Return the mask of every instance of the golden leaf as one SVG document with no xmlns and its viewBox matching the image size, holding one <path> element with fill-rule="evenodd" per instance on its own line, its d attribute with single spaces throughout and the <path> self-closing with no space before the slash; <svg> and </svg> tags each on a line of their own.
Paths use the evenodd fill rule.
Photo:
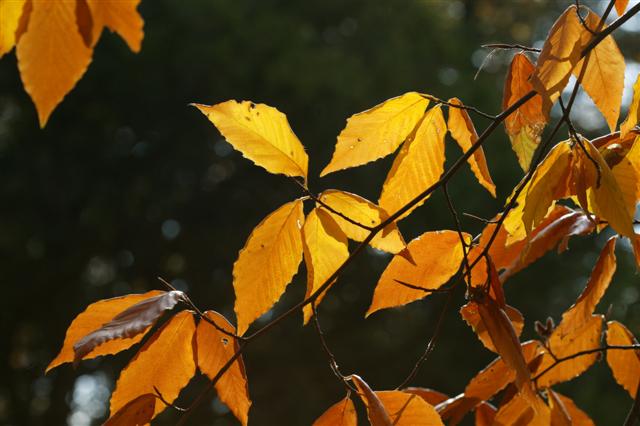
<svg viewBox="0 0 640 426">
<path fill-rule="evenodd" d="M 357 416 L 354 405 L 350 398 L 347 397 L 333 405 L 322 414 L 313 424 L 313 426 L 357 426 Z"/>
<path fill-rule="evenodd" d="M 148 425 L 154 416 L 157 396 L 150 394 L 144 394 L 129 402 L 121 408 L 106 421 L 102 426 L 141 426 Z"/>
<path fill-rule="evenodd" d="M 473 329 L 477 336 L 485 347 L 493 352 L 497 352 L 497 351 L 480 316 L 476 302 L 472 301 L 464 305 L 460 310 L 461 315 L 465 322 Z M 517 309 L 507 305 L 504 310 L 511 321 L 517 336 L 520 336 L 524 327 L 524 317 Z"/>
<path fill-rule="evenodd" d="M 640 120 L 640 74 L 639 74 L 633 86 L 633 98 L 629 108 L 628 114 L 624 122 L 620 126 L 620 137 L 623 138 L 637 125 Z"/>
<path fill-rule="evenodd" d="M 569 414 L 572 424 L 578 426 L 596 426 L 592 419 L 573 402 L 573 400 L 554 391 L 552 391 L 554 395 L 562 404 L 567 413 Z"/>
<path fill-rule="evenodd" d="M 140 51 L 142 39 L 144 34 L 143 29 L 144 22 L 137 11 L 140 0 L 87 0 L 93 20 L 93 39 L 97 41 L 104 26 L 108 27 L 111 31 L 116 32 L 125 40 L 130 49 L 136 53 Z"/>
<path fill-rule="evenodd" d="M 26 4 L 26 0 L 0 0 L 0 17 L 2 24 L 0 27 L 0 58 L 5 54 L 11 51 L 15 44 L 16 43 L 18 27 Z"/>
<path fill-rule="evenodd" d="M 395 390 L 397 391 L 379 391 L 375 392 L 377 396 L 384 406 L 394 426 L 444 426 L 440 417 L 432 405 L 428 403 L 422 398 L 414 394 Z"/>
<path fill-rule="evenodd" d="M 351 378 L 357 389 L 359 395 L 366 407 L 369 421 L 372 426 L 392 426 L 393 424 L 391 419 L 380 399 L 375 392 L 373 392 L 367 383 L 363 379 L 356 375 L 352 375 Z"/>
<path fill-rule="evenodd" d="M 635 398 L 638 388 L 638 384 L 640 380 L 640 351 L 636 350 L 608 350 L 606 358 L 609 366 L 617 383 L 621 385 L 629 394 L 631 398 Z M 608 345 L 624 346 L 629 345 L 637 345 L 638 343 L 631 332 L 622 324 L 616 321 L 609 321 L 607 325 L 606 340 Z"/>
</svg>

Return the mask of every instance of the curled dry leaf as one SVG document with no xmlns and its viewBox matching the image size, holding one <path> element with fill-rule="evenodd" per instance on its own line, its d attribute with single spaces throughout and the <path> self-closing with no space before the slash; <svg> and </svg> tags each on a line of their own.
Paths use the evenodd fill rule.
<svg viewBox="0 0 640 426">
<path fill-rule="evenodd" d="M 153 394 L 143 394 L 129 402 L 121 408 L 106 421 L 102 426 L 141 426 L 148 425 L 151 421 L 154 415 L 157 397 Z"/>
<path fill-rule="evenodd" d="M 186 386 L 195 373 L 196 367 L 193 340 L 196 329 L 192 313 L 188 311 L 182 311 L 174 316 L 155 333 L 141 348 L 136 355 L 122 371 L 110 400 L 110 413 L 116 413 L 131 401 L 145 394 L 154 394 L 156 388 L 167 402 L 172 403 L 177 397 L 181 389 Z M 166 408 L 165 403 L 155 403 L 152 419 Z"/>
<path fill-rule="evenodd" d="M 352 116 L 347 120 L 347 124 L 338 137 L 333 156 L 330 162 L 321 172 L 321 177 L 333 172 L 344 169 L 359 166 L 384 157 L 394 152 L 413 130 L 427 108 L 429 101 L 417 92 L 410 92 L 395 98 L 390 99 L 370 109 Z"/>
<path fill-rule="evenodd" d="M 313 424 L 313 426 L 357 426 L 357 414 L 353 402 L 349 397 L 345 397 L 344 399 L 333 405 L 318 418 Z"/>
<path fill-rule="evenodd" d="M 73 347 L 75 353 L 74 358 L 74 362 L 81 360 L 95 348 L 104 343 L 113 340 L 133 337 L 148 330 L 159 318 L 165 311 L 173 309 L 177 303 L 185 300 L 185 295 L 180 291 L 170 291 L 143 300 L 128 308 L 116 315 L 113 319 L 96 330 L 87 335 L 75 343 Z"/>
<path fill-rule="evenodd" d="M 497 351 L 491 339 L 478 311 L 478 307 L 476 302 L 469 302 L 460 309 L 461 316 L 465 321 L 474 331 L 484 346 L 488 349 L 496 353 Z M 524 317 L 518 310 L 508 305 L 503 309 L 511 321 L 517 336 L 519 337 L 524 327 Z"/>
<path fill-rule="evenodd" d="M 245 157 L 271 173 L 295 177 L 303 177 L 306 181 L 308 169 L 308 157 L 303 146 L 292 130 L 285 115 L 276 109 L 264 104 L 258 104 L 248 101 L 237 102 L 233 99 L 213 106 L 194 104 L 216 127 L 229 143 Z"/>
<path fill-rule="evenodd" d="M 351 380 L 355 385 L 359 395 L 366 407 L 368 418 L 372 426 L 392 426 L 392 421 L 383 404 L 375 392 L 373 392 L 367 383 L 363 379 L 356 375 L 352 375 Z"/>
<path fill-rule="evenodd" d="M 301 231 L 304 222 L 303 205 L 302 200 L 296 200 L 282 206 L 265 218 L 252 232 L 233 267 L 233 284 L 236 297 L 235 310 L 237 317 L 239 335 L 244 334 L 251 323 L 261 315 L 268 311 L 281 296 L 297 271 L 302 258 L 303 247 Z"/>
<path fill-rule="evenodd" d="M 75 357 L 73 346 L 79 340 L 109 322 L 120 313 L 142 301 L 164 294 L 165 292 L 155 290 L 142 294 L 134 294 L 98 301 L 88 306 L 85 311 L 78 315 L 73 321 L 67 330 L 62 349 L 55 359 L 51 361 L 46 370 L 46 372 L 64 363 L 72 362 Z M 91 359 L 103 355 L 114 354 L 126 349 L 139 342 L 143 338 L 144 332 L 128 338 L 109 341 L 104 343 L 85 355 L 82 359 Z"/>
<path fill-rule="evenodd" d="M 212 380 L 221 369 L 239 349 L 238 342 L 231 336 L 222 332 L 202 318 L 198 323 L 195 336 L 196 340 L 196 356 L 198 369 Z M 246 426 L 248 421 L 248 412 L 251 405 L 249 394 L 246 374 L 243 360 L 240 356 L 215 384 L 215 388 L 219 398 L 232 412 L 242 425 Z M 214 311 L 207 311 L 203 314 L 219 327 L 231 334 L 235 334 L 236 330 L 222 315 Z"/>
<path fill-rule="evenodd" d="M 368 316 L 381 309 L 400 306 L 425 297 L 429 295 L 429 290 L 436 290 L 448 282 L 451 277 L 459 270 L 463 257 L 463 251 L 458 234 L 454 231 L 437 231 L 435 232 L 426 232 L 409 243 L 406 249 L 410 255 L 397 254 L 393 258 L 381 276 L 375 289 L 372 302 L 366 314 Z M 426 290 L 406 287 L 402 283 L 417 286 Z M 470 241 L 470 235 L 464 234 L 466 241 Z"/>
<path fill-rule="evenodd" d="M 635 399 L 640 379 L 640 350 L 608 350 L 606 356 L 608 364 L 617 383 L 623 387 L 631 397 Z M 608 345 L 616 345 L 625 346 L 638 344 L 632 333 L 622 324 L 616 321 L 609 321 L 607 325 L 606 340 Z"/>
</svg>

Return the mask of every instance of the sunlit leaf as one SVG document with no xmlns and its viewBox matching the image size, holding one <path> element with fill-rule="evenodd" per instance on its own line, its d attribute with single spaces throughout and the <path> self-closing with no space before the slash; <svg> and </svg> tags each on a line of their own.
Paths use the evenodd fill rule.
<svg viewBox="0 0 640 426">
<path fill-rule="evenodd" d="M 631 398 L 635 398 L 637 392 L 640 379 L 640 350 L 608 350 L 606 356 L 608 365 L 611 369 L 616 382 L 622 386 L 629 394 Z M 621 346 L 634 345 L 638 345 L 637 341 L 631 332 L 622 324 L 616 321 L 609 321 L 607 325 L 606 340 L 608 345 L 617 345 Z"/>
<path fill-rule="evenodd" d="M 478 311 L 478 305 L 474 302 L 469 302 L 463 306 L 460 310 L 461 315 L 467 324 L 472 327 L 472 328 L 482 343 L 486 348 L 496 353 L 497 351 L 491 339 Z M 512 323 L 517 336 L 519 337 L 524 327 L 524 318 L 519 310 L 507 305 L 505 311 Z"/>
<path fill-rule="evenodd" d="M 0 58 L 11 50 L 14 46 L 16 42 L 16 33 L 18 29 L 19 23 L 22 16 L 26 0 L 0 0 L 0 16 L 2 24 L 0 27 Z"/>
<path fill-rule="evenodd" d="M 159 391 L 165 401 L 171 403 L 176 399 L 181 389 L 186 386 L 195 373 L 196 367 L 193 340 L 196 328 L 192 314 L 188 311 L 182 311 L 174 316 L 147 341 L 140 349 L 136 355 L 122 371 L 110 400 L 110 412 L 115 413 L 128 403 L 138 397 L 145 394 L 155 394 L 155 388 Z M 155 403 L 153 418 L 166 408 L 165 403 Z"/>
<path fill-rule="evenodd" d="M 552 390 L 548 390 L 547 394 L 548 398 L 548 402 L 550 409 L 550 424 L 556 426 L 572 426 L 572 421 L 571 416 L 558 396 Z"/>
<path fill-rule="evenodd" d="M 554 391 L 553 392 L 554 396 L 559 400 L 560 400 L 564 408 L 569 415 L 572 423 L 571 424 L 578 426 L 596 426 L 592 419 L 573 402 L 573 400 Z"/>
<path fill-rule="evenodd" d="M 152 394 L 144 394 L 129 402 L 120 409 L 105 422 L 102 426 L 143 426 L 149 424 L 154 415 L 157 397 Z M 161 404 L 163 402 L 157 402 Z"/>
<path fill-rule="evenodd" d="M 427 112 L 417 128 L 414 135 L 404 144 L 396 157 L 384 183 L 379 201 L 379 205 L 390 214 L 395 213 L 416 197 L 438 181 L 444 170 L 445 153 L 444 148 L 444 138 L 447 130 L 442 111 L 440 106 L 436 106 Z M 419 202 L 414 208 L 426 200 L 426 198 Z"/>
<path fill-rule="evenodd" d="M 330 162 L 322 171 L 320 176 L 324 176 L 332 172 L 365 164 L 393 153 L 412 131 L 424 113 L 429 103 L 427 99 L 415 92 L 409 92 L 401 96 L 390 99 L 368 110 L 354 115 L 347 120 L 347 124 L 338 137 L 333 156 Z"/>
<path fill-rule="evenodd" d="M 403 392 L 415 394 L 419 396 L 423 399 L 428 403 L 434 406 L 450 398 L 445 394 L 441 392 L 432 389 L 419 387 L 410 387 L 402 389 Z"/>
<path fill-rule="evenodd" d="M 86 0 L 92 14 L 94 39 L 98 38 L 104 26 L 108 27 L 111 31 L 116 32 L 126 41 L 130 49 L 135 52 L 139 52 L 143 36 L 143 27 L 144 23 L 137 10 L 140 0 Z"/>
<path fill-rule="evenodd" d="M 629 1 L 630 0 L 615 0 L 614 6 L 618 15 L 618 16 L 622 16 L 624 13 L 628 5 Z"/>
<path fill-rule="evenodd" d="M 494 418 L 493 426 L 509 426 L 516 425 L 539 426 L 547 426 L 551 425 L 551 413 L 548 407 L 540 398 L 536 393 L 535 398 L 537 402 L 535 409 L 531 404 L 521 393 L 515 395 L 505 404 L 501 405 Z"/>
<path fill-rule="evenodd" d="M 447 124 L 449 131 L 460 147 L 465 154 L 478 139 L 478 135 L 466 110 L 460 108 L 448 107 L 449 114 Z M 495 198 L 496 196 L 496 189 L 489 172 L 484 153 L 483 148 L 479 147 L 468 160 L 471 169 L 481 185 Z M 448 102 L 454 105 L 462 105 L 461 101 L 456 98 L 451 98 Z"/>
<path fill-rule="evenodd" d="M 377 396 L 384 406 L 391 419 L 394 426 L 444 426 L 440 417 L 433 406 L 417 395 L 395 390 L 397 391 L 379 391 L 375 392 Z"/>
<path fill-rule="evenodd" d="M 352 375 L 351 378 L 357 389 L 359 395 L 366 407 L 368 419 L 372 426 L 392 426 L 392 421 L 389 414 L 386 410 L 385 407 L 375 392 L 373 392 L 367 383 L 363 379 L 356 375 Z"/>
<path fill-rule="evenodd" d="M 202 318 L 197 325 L 196 334 L 196 350 L 197 365 L 200 371 L 212 380 L 221 369 L 239 349 L 237 341 L 231 336 L 222 332 Z M 214 385 L 220 399 L 233 413 L 243 426 L 248 423 L 248 412 L 251 405 L 243 359 L 239 357 Z M 214 311 L 206 311 L 204 315 L 222 329 L 233 335 L 237 330 L 220 314 Z"/>
<path fill-rule="evenodd" d="M 305 299 L 309 297 L 342 265 L 349 255 L 347 238 L 343 231 L 327 212 L 321 208 L 314 208 L 307 217 L 303 229 L 303 245 L 305 262 L 307 269 L 307 288 Z M 312 308 L 309 304 L 303 308 L 304 324 L 306 324 L 313 314 Z M 314 304 L 318 305 L 326 292 L 325 290 L 316 300 Z"/>
<path fill-rule="evenodd" d="M 637 125 L 640 120 L 640 74 L 639 74 L 633 86 L 633 98 L 629 108 L 628 114 L 624 122 L 620 126 L 620 136 L 623 138 Z"/>
<path fill-rule="evenodd" d="M 285 204 L 269 215 L 253 230 L 233 267 L 233 282 L 236 298 L 235 308 L 238 324 L 238 333 L 242 336 L 253 321 L 270 309 L 283 293 L 297 271 L 302 258 L 303 247 L 301 231 L 304 221 L 302 199 Z"/>
<path fill-rule="evenodd" d="M 357 416 L 354 405 L 350 398 L 347 397 L 333 405 L 318 418 L 313 424 L 313 426 L 357 426 Z"/>
<path fill-rule="evenodd" d="M 381 276 L 375 289 L 372 302 L 367 312 L 367 316 L 381 309 L 400 306 L 425 297 L 430 294 L 427 290 L 436 290 L 448 282 L 451 277 L 459 270 L 463 257 L 463 251 L 458 234 L 454 231 L 438 231 L 434 232 L 426 232 L 409 243 L 406 249 L 409 253 L 409 257 L 402 253 L 395 255 Z M 427 291 L 407 287 L 401 283 L 417 286 L 426 289 Z M 471 237 L 465 234 L 465 238 Z"/>
<path fill-rule="evenodd" d="M 239 102 L 231 100 L 212 106 L 194 104 L 218 129 L 228 142 L 246 158 L 265 169 L 271 173 L 295 177 L 302 177 L 306 179 L 308 168 L 308 157 L 301 143 L 293 132 L 285 115 L 276 109 L 264 104 L 258 104 L 248 101 Z"/>
</svg>

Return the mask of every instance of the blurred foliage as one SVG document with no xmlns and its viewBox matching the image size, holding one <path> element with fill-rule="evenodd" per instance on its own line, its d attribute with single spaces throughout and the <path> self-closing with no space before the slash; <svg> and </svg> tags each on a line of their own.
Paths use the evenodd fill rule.
<svg viewBox="0 0 640 426">
<path fill-rule="evenodd" d="M 0 303 L 0 327 L 3 337 L 0 366 L 0 423 L 19 425 L 95 424 L 108 413 L 108 391 L 131 353 L 84 363 L 75 371 L 67 365 L 43 377 L 44 367 L 60 348 L 67 325 L 88 304 L 103 298 L 160 287 L 157 276 L 171 279 L 176 287 L 188 291 L 201 308 L 213 308 L 233 319 L 232 264 L 250 231 L 264 216 L 299 193 L 297 185 L 282 176 L 271 176 L 242 158 L 188 102 L 215 103 L 234 98 L 267 103 L 283 111 L 310 154 L 310 175 L 315 177 L 330 158 L 335 139 L 348 116 L 411 89 L 446 98 L 455 96 L 485 111 L 499 112 L 505 67 L 513 53 L 500 51 L 489 59 L 475 81 L 473 77 L 488 51 L 479 45 L 491 42 L 533 43 L 540 41 L 565 4 L 557 1 L 364 1 L 198 1 L 143 0 L 140 10 L 146 22 L 142 53 L 133 55 L 116 35 L 101 39 L 88 73 L 54 113 L 45 130 L 38 129 L 35 111 L 20 84 L 13 54 L 0 60 L 0 268 L 4 293 Z M 401 309 L 385 311 L 363 320 L 376 280 L 390 258 L 371 251 L 350 267 L 320 307 L 321 322 L 344 372 L 361 374 L 376 389 L 392 389 L 401 382 L 425 347 L 444 299 L 434 296 Z M 251 345 L 245 357 L 254 404 L 249 415 L 253 424 L 308 424 L 344 393 L 341 385 L 332 375 L 312 326 L 303 328 L 297 315 Z M 604 238 L 573 240 L 569 253 L 550 255 L 513 279 L 506 289 L 511 304 L 520 308 L 527 319 L 525 338 L 533 337 L 533 320 L 558 315 L 574 301 L 585 282 Z M 456 394 L 474 373 L 492 359 L 454 309 L 449 313 L 442 339 L 413 383 Z M 480 187 L 466 170 L 453 180 L 451 192 L 458 209 L 486 218 L 495 214 L 521 174 L 503 131 L 497 131 L 484 148 L 500 197 L 496 202 Z M 602 362 L 583 377 L 562 387 L 599 423 L 619 424 L 631 401 L 626 393 L 616 385 Z M 618 249 L 619 269 L 603 309 L 612 302 L 612 313 L 637 333 L 640 329 L 638 281 L 628 251 Z M 376 200 L 391 158 L 368 166 L 309 181 L 314 192 L 337 186 Z M 453 227 L 440 193 L 400 226 L 409 240 L 423 231 Z M 235 424 L 223 406 L 215 401 L 195 413 L 192 424 Z M 304 297 L 304 273 L 302 269 L 275 312 Z M 638 47 L 624 31 L 617 37 L 626 56 L 638 58 Z M 201 378 L 191 385 L 178 402 L 187 405 L 205 382 Z M 174 424 L 178 415 L 168 409 L 159 423 Z M 465 216 L 464 226 L 476 233 L 481 224 Z M 450 142 L 449 161 L 460 153 Z M 487 123 L 474 116 L 479 131 Z"/>
</svg>

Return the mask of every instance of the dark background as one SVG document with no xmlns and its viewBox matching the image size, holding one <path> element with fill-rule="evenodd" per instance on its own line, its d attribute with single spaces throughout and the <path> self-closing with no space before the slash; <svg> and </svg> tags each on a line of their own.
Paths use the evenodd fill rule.
<svg viewBox="0 0 640 426">
<path fill-rule="evenodd" d="M 104 32 L 87 73 L 53 114 L 45 130 L 38 129 L 34 107 L 22 88 L 13 52 L 0 60 L 0 354 L 0 425 L 86 425 L 99 423 L 107 415 L 109 390 L 133 351 L 84 363 L 75 371 L 67 364 L 43 376 L 44 368 L 61 347 L 67 325 L 90 303 L 105 298 L 162 287 L 155 277 L 163 276 L 188 293 L 202 309 L 216 309 L 233 320 L 232 265 L 251 230 L 265 215 L 301 193 L 290 179 L 268 174 L 234 152 L 204 116 L 186 104 L 193 102 L 212 104 L 229 99 L 247 99 L 275 106 L 285 114 L 310 155 L 310 184 L 313 191 L 340 187 L 376 201 L 392 157 L 318 180 L 317 175 L 329 160 L 337 136 L 348 116 L 412 89 L 447 99 L 454 96 L 491 114 L 500 111 L 503 80 L 512 52 L 497 52 L 474 81 L 478 67 L 488 52 L 479 45 L 495 41 L 539 45 L 567 1 L 275 1 L 195 1 L 143 0 L 140 9 L 145 21 L 145 37 L 140 54 L 133 54 L 118 36 Z M 323 328 L 344 372 L 361 374 L 375 389 L 392 389 L 403 380 L 425 347 L 444 299 L 436 295 L 401 309 L 387 310 L 363 319 L 376 281 L 390 257 L 369 251 L 347 270 L 320 307 Z M 245 356 L 253 403 L 249 419 L 254 425 L 309 424 L 343 394 L 342 386 L 331 373 L 313 327 L 301 327 L 301 315 L 296 315 L 250 346 Z M 557 320 L 582 289 L 606 236 L 573 239 L 570 250 L 559 256 L 551 254 L 512 279 L 505 289 L 510 303 L 521 309 L 527 320 L 523 338 L 534 338 L 533 321 L 551 315 Z M 434 388 L 451 395 L 461 392 L 468 380 L 495 356 L 484 349 L 456 312 L 464 297 L 458 293 L 438 346 L 412 384 Z M 498 200 L 492 199 L 465 168 L 452 182 L 451 193 L 458 209 L 484 217 L 494 216 L 522 174 L 502 128 L 485 145 L 489 166 L 498 188 Z M 616 385 L 603 361 L 581 377 L 558 388 L 591 414 L 598 424 L 620 424 L 632 402 L 627 393 Z M 638 280 L 626 242 L 618 245 L 619 269 L 600 312 L 613 303 L 612 315 L 638 333 L 640 324 Z M 437 194 L 400 225 L 407 241 L 425 231 L 453 227 L 441 194 Z M 192 424 L 235 425 L 235 420 L 219 402 L 210 402 L 193 414 Z M 639 51 L 636 31 L 619 31 L 615 35 L 635 74 L 627 76 L 627 86 L 636 79 Z M 579 128 L 589 137 L 604 123 L 583 96 L 576 109 Z M 274 311 L 279 312 L 304 297 L 305 275 L 303 267 Z M 199 377 L 182 394 L 178 403 L 187 406 L 206 381 Z M 174 424 L 178 414 L 167 409 L 157 423 Z M 476 234 L 481 228 L 474 219 L 463 218 L 464 229 Z M 449 138 L 448 164 L 460 153 Z M 479 131 L 488 123 L 483 118 L 472 116 Z"/>
</svg>

